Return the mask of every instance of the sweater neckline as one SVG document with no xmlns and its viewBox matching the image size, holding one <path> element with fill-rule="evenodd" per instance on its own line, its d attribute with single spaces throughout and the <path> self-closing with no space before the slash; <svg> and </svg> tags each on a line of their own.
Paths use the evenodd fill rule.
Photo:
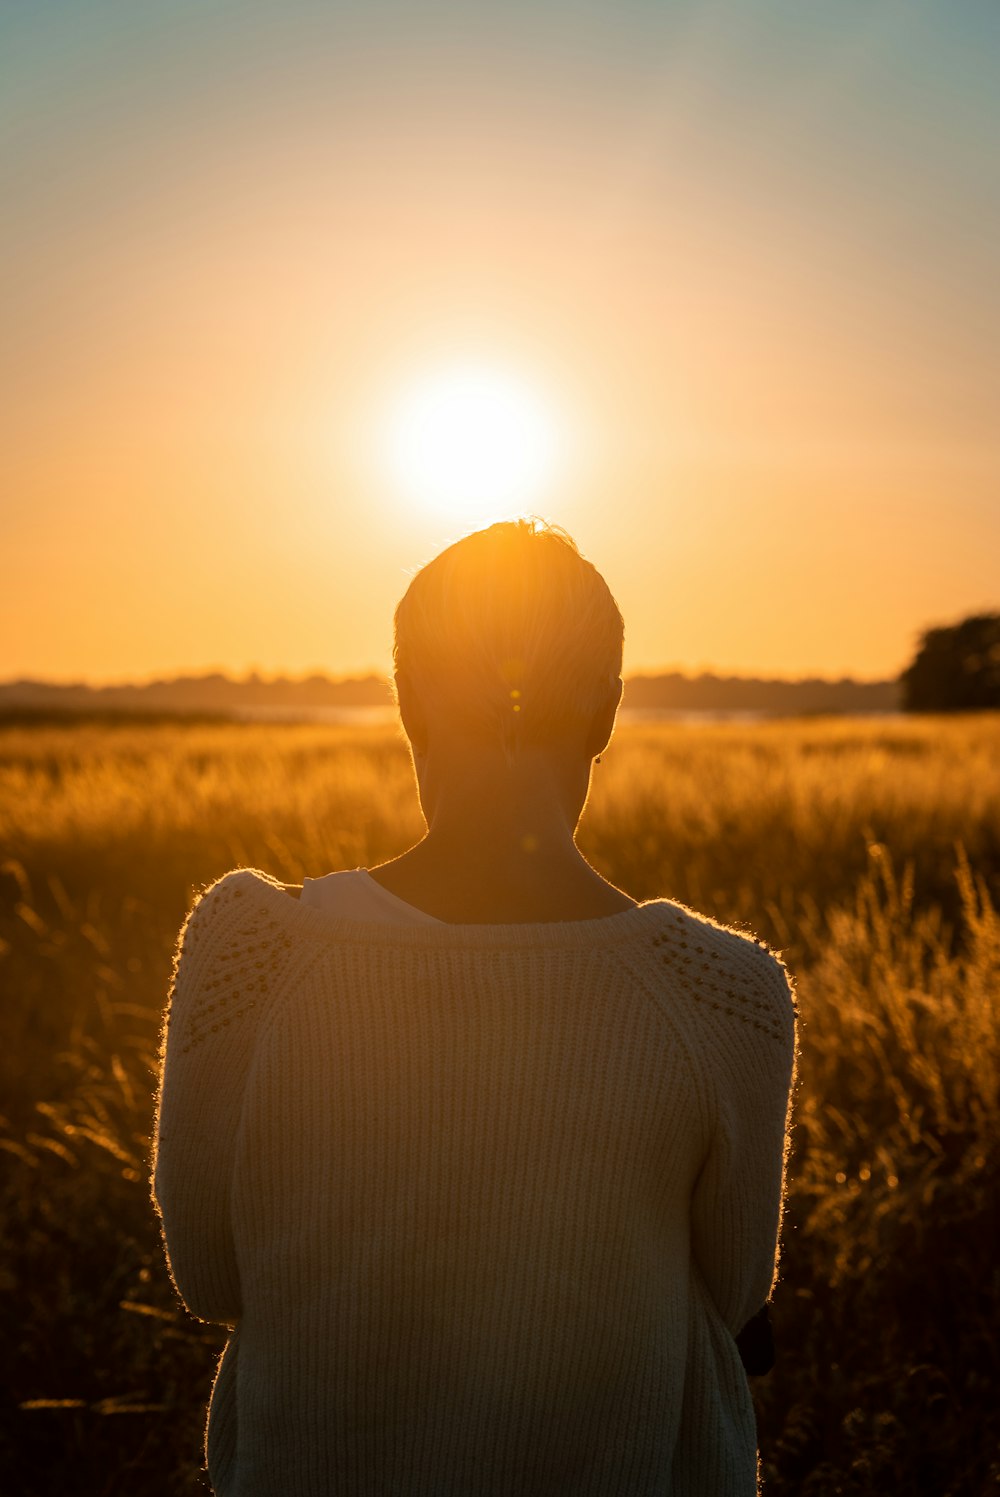
<svg viewBox="0 0 1000 1497">
<path fill-rule="evenodd" d="M 243 869 L 245 888 L 251 885 L 261 901 L 289 933 L 367 945 L 400 946 L 435 949 L 604 947 L 628 940 L 648 929 L 651 920 L 670 909 L 681 910 L 664 899 L 647 901 L 610 915 L 573 921 L 472 924 L 443 922 L 410 925 L 352 920 L 307 904 L 289 895 L 278 881 L 260 870 Z"/>
</svg>

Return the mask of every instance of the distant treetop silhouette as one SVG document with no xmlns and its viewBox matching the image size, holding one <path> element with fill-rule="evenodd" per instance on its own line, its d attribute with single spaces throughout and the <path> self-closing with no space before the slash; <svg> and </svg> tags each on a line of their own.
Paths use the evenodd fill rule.
<svg viewBox="0 0 1000 1497">
<path fill-rule="evenodd" d="M 1000 707 L 1000 614 L 985 614 L 967 618 L 952 626 L 935 627 L 924 632 L 915 659 L 901 675 L 904 709 L 910 711 L 970 711 Z"/>
</svg>

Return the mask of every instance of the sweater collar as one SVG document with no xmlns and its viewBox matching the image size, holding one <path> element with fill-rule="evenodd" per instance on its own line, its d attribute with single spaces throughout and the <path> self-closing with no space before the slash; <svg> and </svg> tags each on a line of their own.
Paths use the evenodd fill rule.
<svg viewBox="0 0 1000 1497">
<path fill-rule="evenodd" d="M 521 948 L 605 948 L 653 931 L 667 912 L 677 913 L 681 908 L 665 900 L 648 901 L 612 915 L 574 921 L 473 924 L 447 923 L 404 925 L 344 919 L 293 898 L 277 880 L 259 870 L 243 869 L 230 877 L 244 895 L 266 908 L 288 933 L 336 940 L 341 943 L 434 950 Z"/>
</svg>

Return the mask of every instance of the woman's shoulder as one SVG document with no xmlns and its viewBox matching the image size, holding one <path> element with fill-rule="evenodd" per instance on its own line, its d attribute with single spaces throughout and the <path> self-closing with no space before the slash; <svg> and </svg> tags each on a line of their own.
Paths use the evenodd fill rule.
<svg viewBox="0 0 1000 1497">
<path fill-rule="evenodd" d="M 284 886 L 267 874 L 257 869 L 237 867 L 207 885 L 195 896 L 182 930 L 182 937 L 185 947 L 223 941 L 236 930 L 245 931 L 249 927 L 264 927 L 275 932 L 280 926 L 281 900 L 287 899 L 290 911 L 295 909 L 295 902 L 284 893 Z"/>
<path fill-rule="evenodd" d="M 247 1035 L 274 998 L 289 967 L 292 942 L 280 912 L 285 899 L 292 910 L 295 903 L 281 892 L 282 886 L 256 869 L 236 868 L 206 886 L 195 899 L 177 941 L 168 998 L 168 1038 L 172 1037 L 175 1056 L 196 1049 L 204 1058 L 216 1043 L 233 1042 L 237 1034 Z"/>
<path fill-rule="evenodd" d="M 284 891 L 285 886 L 270 875 L 258 869 L 240 866 L 230 870 L 202 888 L 195 899 L 194 908 L 217 909 L 246 897 L 256 898 L 263 894 L 270 896 Z"/>
<path fill-rule="evenodd" d="M 713 1012 L 751 1013 L 761 1022 L 786 1031 L 793 1027 L 797 1013 L 793 979 L 779 953 L 748 929 L 725 925 L 686 906 L 668 900 L 655 901 L 657 915 L 652 943 L 659 960 L 681 984 L 709 1005 Z"/>
</svg>

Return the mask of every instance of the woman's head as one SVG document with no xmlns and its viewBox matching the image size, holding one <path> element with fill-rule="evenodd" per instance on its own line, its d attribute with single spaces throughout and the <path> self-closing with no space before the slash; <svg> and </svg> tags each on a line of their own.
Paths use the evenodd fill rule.
<svg viewBox="0 0 1000 1497">
<path fill-rule="evenodd" d="M 623 620 L 607 584 L 564 532 L 532 519 L 499 523 L 467 536 L 446 549 L 415 575 L 395 613 L 394 661 L 398 679 L 404 677 L 428 719 L 442 724 L 449 732 L 500 744 L 509 755 L 520 744 L 543 745 L 581 736 L 619 687 L 623 640 Z"/>
</svg>

